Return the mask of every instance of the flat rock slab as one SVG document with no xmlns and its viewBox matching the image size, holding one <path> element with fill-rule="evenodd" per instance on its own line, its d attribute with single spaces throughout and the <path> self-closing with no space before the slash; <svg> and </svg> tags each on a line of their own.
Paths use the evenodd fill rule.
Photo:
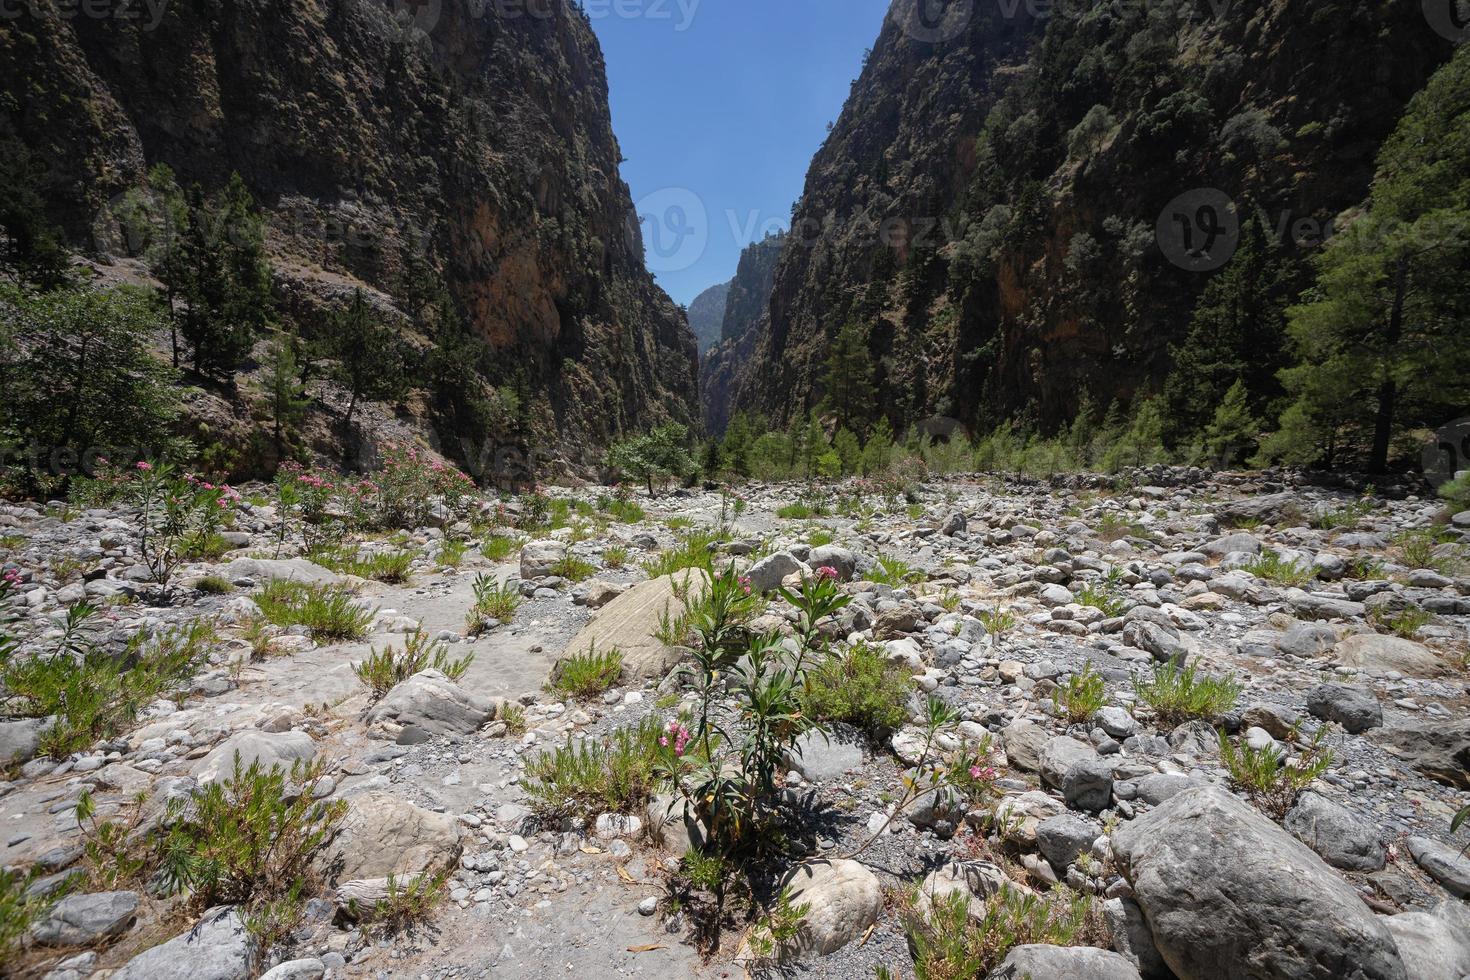
<svg viewBox="0 0 1470 980">
<path fill-rule="evenodd" d="M 214 574 L 233 582 L 249 579 L 259 584 L 277 580 L 289 580 L 316 585 L 336 584 L 341 578 L 328 569 L 301 558 L 277 559 L 238 558 L 215 570 Z"/>
<path fill-rule="evenodd" d="M 318 858 L 318 865 L 333 882 L 418 874 L 451 865 L 459 859 L 460 845 L 455 820 L 452 816 L 423 809 L 387 792 L 371 792 L 352 798 L 336 835 Z"/>
<path fill-rule="evenodd" d="M 272 734 L 260 731 L 250 730 L 236 733 L 202 759 L 195 767 L 193 773 L 200 785 L 231 778 L 234 774 L 236 753 L 242 771 L 258 761 L 264 770 L 276 766 L 289 770 L 297 760 L 310 760 L 315 755 L 316 747 L 311 737 L 303 732 L 295 731 Z"/>
<path fill-rule="evenodd" d="M 838 779 L 851 770 L 862 765 L 864 758 L 862 735 L 848 726 L 837 725 L 827 734 L 811 730 L 799 737 L 787 759 L 788 765 L 799 772 L 810 782 L 814 782 Z"/>
<path fill-rule="evenodd" d="M 1424 645 L 1400 637 L 1374 634 L 1361 634 L 1344 638 L 1333 650 L 1334 657 L 1343 665 L 1362 669 L 1374 676 L 1394 671 L 1413 677 L 1437 677 L 1446 673 L 1447 667 L 1437 654 Z"/>
<path fill-rule="evenodd" d="M 112 976 L 110 980 L 245 980 L 253 974 L 250 968 L 250 939 L 238 914 L 231 908 L 216 908 L 208 911 L 192 929 L 133 958 Z"/>
<path fill-rule="evenodd" d="M 671 620 L 683 614 L 687 607 L 675 594 L 676 582 L 681 589 L 687 580 L 690 599 L 698 597 L 706 586 L 703 574 L 696 570 L 687 570 L 639 583 L 604 606 L 587 626 L 571 641 L 561 659 L 586 652 L 594 646 L 599 651 L 609 651 L 616 647 L 623 653 L 623 679 L 631 682 L 663 677 L 681 658 L 680 648 L 667 646 L 653 636 L 665 612 Z"/>
</svg>

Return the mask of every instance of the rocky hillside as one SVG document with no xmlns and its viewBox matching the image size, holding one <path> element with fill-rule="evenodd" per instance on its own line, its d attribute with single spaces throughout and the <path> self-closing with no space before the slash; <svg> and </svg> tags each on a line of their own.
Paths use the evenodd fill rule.
<svg viewBox="0 0 1470 980">
<path fill-rule="evenodd" d="M 701 401 L 706 429 L 715 435 L 723 431 L 729 418 L 731 402 L 731 386 L 741 364 L 749 360 L 770 299 L 774 276 L 786 239 L 785 235 L 773 235 L 746 248 L 742 253 L 735 277 L 730 284 L 719 343 L 703 358 L 701 368 Z"/>
<path fill-rule="evenodd" d="M 727 282 L 712 286 L 695 298 L 688 308 L 688 322 L 697 342 L 699 355 L 702 360 L 712 346 L 720 340 L 725 315 L 726 303 L 731 284 Z"/>
<path fill-rule="evenodd" d="M 324 307 L 358 284 L 401 306 L 415 278 L 441 278 L 480 336 L 492 346 L 498 374 L 487 381 L 517 391 L 527 420 L 524 439 L 550 454 L 572 458 L 628 429 L 670 418 L 693 423 L 696 415 L 696 350 L 683 315 L 647 274 L 628 189 L 619 176 L 619 147 L 611 129 L 603 56 L 584 13 L 561 0 L 527 7 L 436 3 L 419 7 L 376 0 L 206 2 L 171 5 L 142 20 L 17 16 L 0 34 L 0 139 L 26 147 L 37 171 L 37 189 L 75 246 L 108 255 L 126 256 L 109 207 L 159 162 L 211 192 L 238 171 L 267 214 L 277 296 L 284 314 L 308 334 Z M 462 459 L 483 447 L 453 447 L 456 432 L 437 434 Z"/>
<path fill-rule="evenodd" d="M 795 239 L 777 268 L 767 322 L 729 387 L 733 404 L 784 420 L 822 400 L 824 363 L 831 341 L 845 324 L 856 323 L 868 334 L 879 398 L 897 428 L 938 413 L 981 429 L 1013 416 L 1050 429 L 1071 418 L 1084 394 L 1099 406 L 1158 389 L 1170 367 L 1169 346 L 1181 339 L 1215 262 L 1180 257 L 1212 232 L 1202 225 L 1188 244 L 1175 217 L 1209 224 L 1189 191 L 1212 188 L 1242 216 L 1259 212 L 1298 269 L 1338 214 L 1365 199 L 1378 149 L 1410 98 L 1452 50 L 1415 2 L 1297 4 L 1279 0 L 1234 4 L 1063 5 L 1047 20 L 1028 17 L 1029 5 L 951 4 L 942 23 L 926 28 L 913 0 L 897 0 L 842 113 L 811 166 L 795 219 Z"/>
</svg>

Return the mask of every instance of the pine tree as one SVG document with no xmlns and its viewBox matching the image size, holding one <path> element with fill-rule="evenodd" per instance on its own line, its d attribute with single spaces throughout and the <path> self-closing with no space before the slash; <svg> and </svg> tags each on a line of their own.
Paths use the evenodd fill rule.
<svg viewBox="0 0 1470 980">
<path fill-rule="evenodd" d="M 885 414 L 880 416 L 873 426 L 863 450 L 862 463 L 863 474 L 868 475 L 886 472 L 891 465 L 893 450 L 893 434 L 891 426 Z"/>
<path fill-rule="evenodd" d="M 862 460 L 862 447 L 856 435 L 850 430 L 846 428 L 840 428 L 834 437 L 832 447 L 840 459 L 843 473 L 850 475 L 859 471 Z"/>
<path fill-rule="evenodd" d="M 390 397 L 402 388 L 403 358 L 394 335 L 367 302 L 364 292 L 360 288 L 355 290 L 351 303 L 331 318 L 327 353 L 339 360 L 338 379 L 349 389 L 349 405 L 343 420 L 343 427 L 349 430 L 359 398 L 379 399 Z"/>
<path fill-rule="evenodd" d="M 868 344 L 869 334 L 867 327 L 856 321 L 849 321 L 839 331 L 829 351 L 824 382 L 825 396 L 821 410 L 836 417 L 837 424 L 859 433 L 865 432 L 869 420 L 874 415 L 876 399 L 874 380 L 874 367 Z"/>
<path fill-rule="evenodd" d="M 1290 333 L 1302 360 L 1282 376 L 1295 400 L 1290 417 L 1282 417 L 1282 429 L 1290 438 L 1268 440 L 1265 449 L 1300 451 L 1304 431 L 1313 431 L 1319 458 L 1331 465 L 1346 453 L 1361 454 L 1373 472 L 1388 467 L 1395 435 L 1416 427 L 1432 427 L 1459 413 L 1470 399 L 1470 291 L 1464 289 L 1470 262 L 1470 98 L 1470 47 L 1463 46 L 1411 101 L 1397 129 L 1382 148 L 1366 215 L 1330 243 L 1317 260 L 1317 284 L 1311 300 L 1289 311 Z"/>
<path fill-rule="evenodd" d="M 270 269 L 265 255 L 263 225 L 253 200 L 239 175 L 235 173 L 217 202 L 208 201 L 196 183 L 186 195 L 187 218 L 176 261 L 182 265 L 181 280 L 185 301 L 182 332 L 191 349 L 194 370 L 208 376 L 228 376 L 249 352 L 255 336 L 269 321 L 271 312 Z"/>
<path fill-rule="evenodd" d="M 802 463 L 806 478 L 810 479 L 817 473 L 819 461 L 828 449 L 828 440 L 817 413 L 814 411 L 810 416 L 802 442 Z"/>
<path fill-rule="evenodd" d="M 1220 467 L 1230 467 L 1248 456 L 1255 448 L 1259 425 L 1249 408 L 1247 391 L 1243 380 L 1237 378 L 1216 410 L 1213 420 L 1204 432 L 1206 446 Z"/>
<path fill-rule="evenodd" d="M 1292 283 L 1291 269 L 1283 257 L 1278 243 L 1271 241 L 1259 213 L 1243 224 L 1240 243 L 1229 264 L 1210 280 L 1197 305 L 1185 341 L 1170 348 L 1174 366 L 1165 386 L 1166 436 L 1175 444 L 1201 431 L 1209 422 L 1234 381 L 1243 379 L 1251 409 L 1262 413 L 1283 393 L 1277 373 L 1289 363 L 1285 350 L 1287 301 Z"/>
<path fill-rule="evenodd" d="M 294 432 L 303 420 L 309 401 L 304 395 L 301 385 L 301 370 L 296 356 L 294 338 L 283 330 L 273 339 L 266 364 L 265 393 L 268 400 L 273 430 L 273 437 L 279 456 L 285 457 Z"/>
</svg>

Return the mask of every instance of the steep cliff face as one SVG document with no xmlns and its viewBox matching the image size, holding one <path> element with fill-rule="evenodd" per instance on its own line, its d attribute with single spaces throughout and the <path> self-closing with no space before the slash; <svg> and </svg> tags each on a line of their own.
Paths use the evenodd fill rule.
<svg viewBox="0 0 1470 980">
<path fill-rule="evenodd" d="M 701 405 L 706 430 L 712 434 L 723 433 L 731 415 L 732 386 L 742 369 L 751 359 L 769 305 L 776 268 L 786 242 L 785 235 L 773 235 L 747 247 L 741 254 L 736 275 L 729 285 L 719 343 L 712 347 L 701 363 Z"/>
<path fill-rule="evenodd" d="M 725 314 L 727 299 L 731 284 L 726 282 L 713 286 L 699 294 L 690 305 L 688 309 L 688 322 L 697 342 L 699 354 L 702 360 L 711 347 L 720 340 Z"/>
<path fill-rule="evenodd" d="M 934 415 L 955 417 L 978 429 L 1017 416 L 1049 429 L 1072 417 L 1084 392 L 1099 406 L 1157 388 L 1169 368 L 1169 345 L 1180 339 L 1210 272 L 1208 258 L 1180 259 L 1180 253 L 1214 236 L 1212 219 L 1187 192 L 1212 188 L 1242 216 L 1259 211 L 1298 263 L 1318 244 L 1334 216 L 1364 199 L 1377 150 L 1411 96 L 1453 49 L 1428 23 L 1417 0 L 1300 2 L 1281 0 L 1131 4 L 976 4 L 954 0 L 936 20 L 934 4 L 897 0 L 832 133 L 812 163 L 759 336 L 728 386 L 733 404 L 785 421 L 821 400 L 824 357 L 839 328 L 855 320 L 867 330 L 882 409 L 900 429 Z"/>
<path fill-rule="evenodd" d="M 620 180 L 601 52 L 584 13 L 562 0 L 512 4 L 404 3 L 393 0 L 202 0 L 167 5 L 136 20 L 61 15 L 39 3 L 0 26 L 0 138 L 21 142 L 44 168 L 39 189 L 76 244 L 115 252 L 107 203 L 141 182 L 147 167 L 165 162 L 186 182 L 217 188 L 238 170 L 267 213 L 278 288 L 310 331 L 310 302 L 301 314 L 298 290 L 312 295 L 361 284 L 398 296 L 416 254 L 426 259 L 497 354 L 497 383 L 514 387 L 526 403 L 530 441 L 541 451 L 571 459 L 627 429 L 670 418 L 691 424 L 696 418 L 696 348 L 683 315 L 644 269 L 641 237 L 626 185 Z"/>
</svg>

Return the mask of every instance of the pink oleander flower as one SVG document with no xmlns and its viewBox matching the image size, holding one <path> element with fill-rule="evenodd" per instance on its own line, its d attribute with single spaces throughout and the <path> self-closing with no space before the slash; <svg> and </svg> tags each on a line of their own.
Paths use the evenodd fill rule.
<svg viewBox="0 0 1470 980">
<path fill-rule="evenodd" d="M 676 720 L 670 722 L 667 728 L 669 735 L 674 735 L 674 751 L 676 755 L 683 755 L 688 743 L 692 737 L 692 733 L 681 723 Z M 669 747 L 669 739 L 666 735 L 660 737 L 660 745 Z"/>
<path fill-rule="evenodd" d="M 995 779 L 999 773 L 993 768 L 988 766 L 984 767 L 976 765 L 970 767 L 969 774 L 971 778 L 980 781 L 989 781 Z"/>
<path fill-rule="evenodd" d="M 822 566 L 817 571 L 817 577 L 824 579 L 836 580 L 840 577 L 835 568 L 828 566 Z"/>
<path fill-rule="evenodd" d="M 136 464 L 136 468 L 141 471 L 150 471 L 154 468 L 151 464 L 145 461 L 140 461 Z"/>
</svg>

